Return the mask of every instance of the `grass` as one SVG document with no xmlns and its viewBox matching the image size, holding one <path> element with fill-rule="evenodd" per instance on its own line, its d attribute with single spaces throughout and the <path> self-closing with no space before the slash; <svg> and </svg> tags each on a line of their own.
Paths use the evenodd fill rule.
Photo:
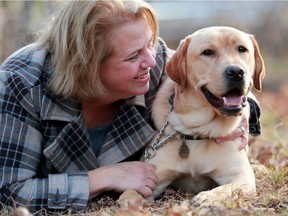
<svg viewBox="0 0 288 216">
<path fill-rule="evenodd" d="M 257 96 L 261 104 L 262 112 L 261 120 L 262 122 L 262 135 L 255 140 L 250 146 L 250 157 L 252 162 L 258 164 L 257 169 L 255 169 L 257 192 L 257 197 L 244 197 L 241 191 L 235 191 L 234 196 L 228 200 L 223 200 L 221 205 L 213 206 L 209 206 L 205 214 L 210 216 L 235 215 L 259 216 L 288 215 L 288 120 L 288 114 L 287 110 L 288 104 L 288 96 L 286 87 L 278 92 L 263 92 Z M 120 209 L 117 202 L 107 197 L 103 197 L 96 203 L 94 203 L 89 211 L 85 213 L 73 214 L 70 212 L 56 214 L 59 216 L 77 215 L 100 216 L 106 216 L 110 215 L 121 216 L 164 216 L 201 215 L 198 209 L 193 208 L 189 203 L 194 194 L 177 191 L 168 188 L 162 198 L 153 202 L 143 204 L 139 202 L 134 203 L 125 208 Z M 11 211 L 3 211 L 0 214 L 6 216 L 12 215 Z"/>
</svg>

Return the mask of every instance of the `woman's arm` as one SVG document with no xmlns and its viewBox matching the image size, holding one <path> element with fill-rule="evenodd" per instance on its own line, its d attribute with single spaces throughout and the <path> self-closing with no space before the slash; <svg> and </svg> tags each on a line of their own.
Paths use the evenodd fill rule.
<svg viewBox="0 0 288 216">
<path fill-rule="evenodd" d="M 65 209 L 69 207 L 79 210 L 85 209 L 87 205 L 89 193 L 89 185 L 87 172 L 82 173 L 68 174 L 67 173 L 59 174 L 41 175 L 42 166 L 49 160 L 42 155 L 44 142 L 38 113 L 33 105 L 34 102 L 30 93 L 31 89 L 27 88 L 23 78 L 11 72 L 6 68 L 19 68 L 21 64 L 21 69 L 24 75 L 26 69 L 31 67 L 25 67 L 26 61 L 15 58 L 10 60 L 13 64 L 6 66 L 1 65 L 0 72 L 0 153 L 0 199 L 3 204 L 8 205 L 20 204 L 28 207 L 32 211 L 39 210 L 45 208 L 52 209 Z"/>
</svg>

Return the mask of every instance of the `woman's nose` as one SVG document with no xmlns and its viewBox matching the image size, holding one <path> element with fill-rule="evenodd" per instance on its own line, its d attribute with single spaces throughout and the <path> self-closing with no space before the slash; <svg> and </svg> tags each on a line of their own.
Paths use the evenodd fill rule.
<svg viewBox="0 0 288 216">
<path fill-rule="evenodd" d="M 155 54 L 155 50 L 154 48 L 151 50 L 147 50 L 146 54 L 141 64 L 141 68 L 145 69 L 149 67 L 151 68 L 155 67 L 156 63 Z"/>
</svg>

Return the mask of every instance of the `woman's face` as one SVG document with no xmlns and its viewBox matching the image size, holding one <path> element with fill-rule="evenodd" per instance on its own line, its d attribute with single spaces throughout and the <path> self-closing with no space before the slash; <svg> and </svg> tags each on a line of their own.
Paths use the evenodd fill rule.
<svg viewBox="0 0 288 216">
<path fill-rule="evenodd" d="M 100 77 L 108 92 L 108 96 L 116 100 L 123 99 L 136 95 L 144 94 L 148 91 L 149 87 L 150 74 L 149 73 L 150 69 L 156 65 L 155 56 L 155 49 L 153 45 L 153 34 L 146 20 L 142 18 L 135 21 L 128 22 L 112 30 L 111 36 L 114 49 L 114 53 L 104 64 L 100 73 Z"/>
</svg>

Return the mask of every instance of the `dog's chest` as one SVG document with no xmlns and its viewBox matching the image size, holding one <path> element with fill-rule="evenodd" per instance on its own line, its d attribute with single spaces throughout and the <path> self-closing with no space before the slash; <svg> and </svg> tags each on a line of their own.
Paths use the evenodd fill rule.
<svg viewBox="0 0 288 216">
<path fill-rule="evenodd" d="M 185 143 L 186 146 L 189 150 L 187 157 L 181 157 L 181 152 L 183 144 L 183 140 L 177 138 L 167 143 L 158 149 L 155 155 L 149 162 L 154 164 L 162 170 L 173 170 L 180 173 L 190 173 L 195 176 L 202 175 L 212 172 L 224 163 L 231 158 L 235 157 L 239 152 L 235 143 L 230 141 L 225 143 L 217 144 L 212 140 L 186 140 Z"/>
</svg>

